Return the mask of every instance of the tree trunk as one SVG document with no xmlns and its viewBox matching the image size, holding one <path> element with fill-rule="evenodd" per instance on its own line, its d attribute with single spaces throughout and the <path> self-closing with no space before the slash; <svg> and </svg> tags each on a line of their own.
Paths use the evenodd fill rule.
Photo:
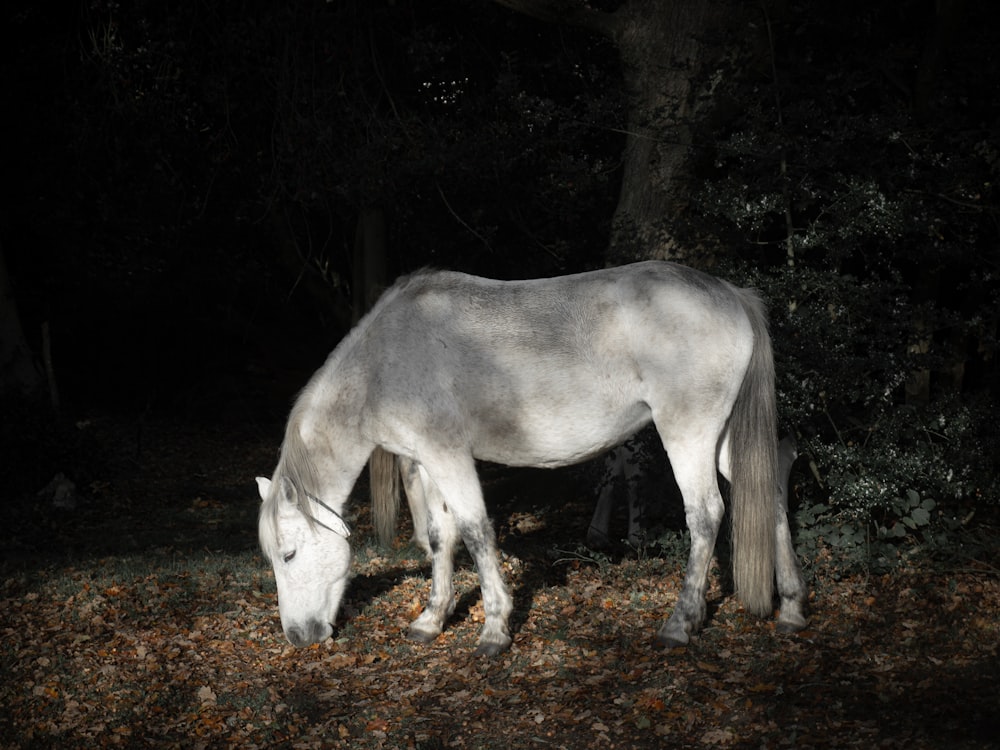
<svg viewBox="0 0 1000 750">
<path fill-rule="evenodd" d="M 713 3 L 709 0 L 633 0 L 618 10 L 619 23 L 614 37 L 622 59 L 624 77 L 629 96 L 627 135 L 621 191 L 613 222 L 609 256 L 614 263 L 636 260 L 646 257 L 681 258 L 686 254 L 674 239 L 673 226 L 685 206 L 689 173 L 689 159 L 695 122 L 707 102 L 698 91 L 706 56 L 703 40 L 710 27 Z"/>
<path fill-rule="evenodd" d="M 27 394 L 37 390 L 41 383 L 41 377 L 24 337 L 15 300 L 4 257 L 2 246 L 0 246 L 0 394 L 16 393 Z"/>
<path fill-rule="evenodd" d="M 352 304 L 354 325 L 372 307 L 387 285 L 387 233 L 385 213 L 376 207 L 363 210 L 358 219 L 353 259 Z"/>
<path fill-rule="evenodd" d="M 296 237 L 289 214 L 274 206 L 269 212 L 268 217 L 276 247 L 278 260 L 291 282 L 288 297 L 296 294 L 303 298 L 325 325 L 331 324 L 346 332 L 352 324 L 351 302 L 342 291 L 343 284 L 337 275 L 320 262 L 304 253 Z"/>
<path fill-rule="evenodd" d="M 593 12 L 581 3 L 569 3 L 552 0 L 495 0 L 500 4 L 540 20 L 573 24 L 590 29 L 611 39 L 619 50 L 628 97 L 628 119 L 621 192 L 613 220 L 608 253 L 608 263 L 617 264 L 645 258 L 692 260 L 692 254 L 675 239 L 676 222 L 685 209 L 690 186 L 694 132 L 713 106 L 713 94 L 737 56 L 732 54 L 733 29 L 745 28 L 747 5 L 729 0 L 630 0 L 612 13 Z"/>
</svg>

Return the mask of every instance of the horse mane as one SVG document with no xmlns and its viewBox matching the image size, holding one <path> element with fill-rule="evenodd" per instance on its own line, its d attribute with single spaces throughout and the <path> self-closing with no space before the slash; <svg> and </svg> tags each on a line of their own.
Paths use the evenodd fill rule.
<svg viewBox="0 0 1000 750">
<path fill-rule="evenodd" d="M 399 279 L 383 293 L 373 306 L 341 341 L 328 358 L 326 362 L 301 391 L 295 401 L 289 416 L 277 466 L 274 472 L 269 496 L 262 503 L 259 515 L 260 536 L 262 549 L 269 557 L 275 551 L 277 520 L 280 505 L 278 494 L 283 491 L 283 481 L 290 482 L 295 492 L 297 507 L 311 525 L 316 523 L 308 503 L 310 496 L 319 496 L 320 484 L 316 466 L 302 437 L 301 426 L 312 404 L 312 396 L 317 384 L 323 380 L 322 373 L 345 357 L 349 357 L 356 344 L 363 336 L 365 331 L 387 304 L 413 283 L 430 273 L 430 269 L 423 269 Z"/>
<path fill-rule="evenodd" d="M 319 495 L 319 480 L 315 464 L 303 439 L 300 427 L 304 410 L 301 397 L 296 403 L 288 422 L 276 474 L 279 479 L 284 478 L 290 481 L 296 491 L 299 510 L 308 511 L 308 495 Z"/>
<path fill-rule="evenodd" d="M 270 494 L 261 504 L 259 519 L 260 529 L 267 529 L 267 534 L 260 534 L 262 550 L 269 557 L 275 552 L 277 521 L 280 504 L 278 494 L 283 491 L 283 483 L 287 480 L 294 488 L 297 506 L 311 526 L 316 523 L 308 506 L 310 495 L 315 496 L 319 493 L 319 485 L 316 467 L 301 436 L 300 426 L 305 408 L 303 394 L 297 400 L 288 421 L 278 463 L 273 476 Z"/>
<path fill-rule="evenodd" d="M 296 399 L 289 416 L 277 466 L 274 473 L 270 494 L 262 503 L 259 516 L 260 537 L 263 551 L 269 556 L 275 551 L 277 518 L 280 507 L 278 496 L 286 479 L 295 491 L 297 507 L 311 525 L 315 523 L 309 498 L 319 496 L 320 484 L 316 466 L 302 437 L 301 426 L 312 404 L 312 396 L 317 384 L 324 380 L 323 373 L 351 354 L 367 329 L 389 303 L 411 286 L 433 273 L 434 269 L 424 268 L 400 278 L 382 294 L 373 306 L 345 336 Z"/>
</svg>

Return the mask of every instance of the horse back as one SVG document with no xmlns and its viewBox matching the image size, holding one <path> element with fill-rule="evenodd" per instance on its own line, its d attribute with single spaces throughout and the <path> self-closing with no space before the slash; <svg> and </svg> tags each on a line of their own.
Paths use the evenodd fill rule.
<svg viewBox="0 0 1000 750">
<path fill-rule="evenodd" d="M 497 281 L 451 272 L 422 272 L 400 282 L 362 323 L 350 360 L 358 386 L 366 391 L 367 419 L 375 441 L 405 454 L 428 436 L 453 442 L 452 449 L 470 445 L 477 457 L 509 464 L 558 465 L 580 461 L 615 445 L 650 421 L 652 407 L 669 401 L 675 410 L 712 407 L 705 403 L 706 384 L 726 386 L 717 395 L 721 410 L 730 408 L 752 346 L 752 333 L 736 291 L 723 281 L 675 264 L 654 261 L 570 276 L 524 281 Z"/>
</svg>

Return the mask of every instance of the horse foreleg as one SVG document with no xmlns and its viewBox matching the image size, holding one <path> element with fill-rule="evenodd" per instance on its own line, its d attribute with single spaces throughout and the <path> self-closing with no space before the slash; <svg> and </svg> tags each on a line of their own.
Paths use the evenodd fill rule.
<svg viewBox="0 0 1000 750">
<path fill-rule="evenodd" d="M 605 462 L 605 473 L 598 500 L 587 534 L 587 544 L 596 550 L 608 546 L 611 542 L 610 532 L 612 512 L 617 494 L 616 489 L 619 479 L 624 482 L 628 508 L 628 529 L 627 540 L 630 545 L 637 548 L 643 546 L 645 531 L 642 526 L 642 518 L 644 507 L 638 492 L 638 482 L 641 472 L 639 460 L 640 453 L 636 448 L 635 442 L 637 438 L 633 437 L 613 450 L 608 456 Z"/>
<path fill-rule="evenodd" d="M 794 439 L 786 437 L 779 443 L 778 450 L 779 464 L 778 468 L 779 490 L 776 511 L 776 545 L 775 566 L 777 586 L 780 599 L 780 607 L 776 629 L 783 632 L 795 632 L 805 627 L 807 623 L 806 613 L 807 591 L 792 541 L 788 520 L 788 486 L 791 467 L 797 456 L 797 451 Z"/>
<path fill-rule="evenodd" d="M 448 510 L 440 493 L 423 468 L 411 461 L 413 472 L 409 477 L 415 494 L 409 497 L 419 497 L 422 502 L 420 512 L 414 512 L 414 538 L 419 543 L 424 539 L 432 561 L 432 578 L 430 594 L 427 605 L 417 619 L 410 625 L 408 638 L 423 643 L 430 643 L 440 634 L 456 606 L 453 581 L 453 558 L 459 535 L 452 516 Z"/>
</svg>

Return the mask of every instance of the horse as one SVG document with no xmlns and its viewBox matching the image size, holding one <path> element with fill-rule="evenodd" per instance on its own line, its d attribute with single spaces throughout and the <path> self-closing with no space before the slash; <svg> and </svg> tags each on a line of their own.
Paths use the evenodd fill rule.
<svg viewBox="0 0 1000 750">
<path fill-rule="evenodd" d="M 350 527 L 343 516 L 350 491 L 372 453 L 386 452 L 404 459 L 409 483 L 424 495 L 432 580 L 426 607 L 408 628 L 412 640 L 433 642 L 454 610 L 453 552 L 461 539 L 477 567 L 485 617 L 475 654 L 492 657 L 510 648 L 512 600 L 500 570 L 495 533 L 486 511 L 475 463 L 477 459 L 513 466 L 558 467 L 586 460 L 613 447 L 652 422 L 668 455 L 682 496 L 691 543 L 685 578 L 674 610 L 656 634 L 655 643 L 666 648 L 687 644 L 705 620 L 708 571 L 724 509 L 716 471 L 730 481 L 734 591 L 747 611 L 765 618 L 773 613 L 775 575 L 779 599 L 778 629 L 791 632 L 805 627 L 806 590 L 792 545 L 783 494 L 778 485 L 774 364 L 764 305 L 756 293 L 687 267 L 663 261 L 645 262 L 547 279 L 500 281 L 445 271 L 422 271 L 398 280 L 336 347 L 296 399 L 288 419 L 278 462 L 271 479 L 259 477 L 259 542 L 274 570 L 282 628 L 289 643 L 301 648 L 330 638 L 351 569 Z"/>
</svg>

